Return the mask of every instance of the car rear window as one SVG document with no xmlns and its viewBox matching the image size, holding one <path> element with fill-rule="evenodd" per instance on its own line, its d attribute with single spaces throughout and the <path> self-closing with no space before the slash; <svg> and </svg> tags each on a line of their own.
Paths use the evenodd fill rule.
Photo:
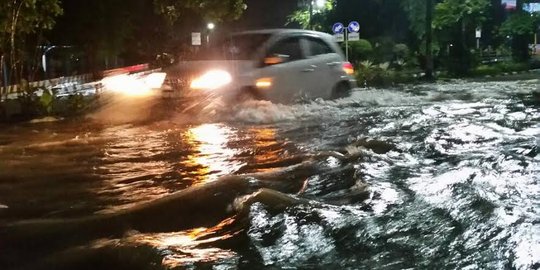
<svg viewBox="0 0 540 270">
<path fill-rule="evenodd" d="M 270 34 L 241 34 L 229 36 L 215 41 L 208 47 L 200 49 L 194 58 L 194 60 L 252 60 L 255 55 L 258 51 L 270 37 Z"/>
<path fill-rule="evenodd" d="M 249 60 L 253 58 L 255 54 L 271 36 L 270 34 L 243 34 L 241 35 L 232 36 L 227 40 L 225 42 L 224 51 L 227 55 L 227 59 L 240 60 Z"/>
<path fill-rule="evenodd" d="M 267 56 L 279 55 L 287 57 L 287 61 L 293 61 L 303 59 L 303 55 L 299 37 L 290 37 L 280 41 L 273 45 L 271 49 L 268 51 Z"/>
<path fill-rule="evenodd" d="M 309 47 L 309 56 L 323 55 L 324 54 L 334 53 L 333 49 L 325 42 L 322 40 L 318 38 L 313 38 L 309 37 L 311 38 L 307 38 L 307 40 Z"/>
</svg>

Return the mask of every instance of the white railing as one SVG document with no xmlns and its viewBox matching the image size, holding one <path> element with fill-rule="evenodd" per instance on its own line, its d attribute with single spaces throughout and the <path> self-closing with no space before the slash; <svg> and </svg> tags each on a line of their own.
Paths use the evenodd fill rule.
<svg viewBox="0 0 540 270">
<path fill-rule="evenodd" d="M 90 82 L 93 78 L 91 74 L 85 74 L 81 75 L 77 75 L 73 76 L 56 78 L 47 80 L 31 82 L 29 84 L 30 87 L 38 87 L 51 88 L 58 85 L 69 83 L 84 84 Z M 0 87 L 0 100 L 11 94 L 15 94 L 20 92 L 19 90 L 21 86 L 19 85 L 12 85 L 5 87 Z"/>
</svg>

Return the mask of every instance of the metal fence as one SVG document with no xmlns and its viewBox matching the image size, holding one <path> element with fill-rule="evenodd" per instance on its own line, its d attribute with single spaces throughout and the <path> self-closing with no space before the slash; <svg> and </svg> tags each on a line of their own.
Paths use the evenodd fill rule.
<svg viewBox="0 0 540 270">
<path fill-rule="evenodd" d="M 73 83 L 82 84 L 90 82 L 93 78 L 92 74 L 84 74 L 80 75 L 65 77 L 56 78 L 47 80 L 32 82 L 28 83 L 30 87 L 40 87 L 51 88 L 58 85 L 65 84 Z M 20 92 L 20 85 L 12 85 L 5 87 L 0 87 L 0 100 L 6 99 L 8 96 L 16 94 Z"/>
<path fill-rule="evenodd" d="M 33 82 L 28 83 L 30 87 L 38 87 L 49 88 L 58 87 L 68 89 L 73 89 L 80 88 L 81 85 L 93 82 L 96 78 L 91 74 L 85 74 L 73 76 L 65 77 Z M 146 64 L 141 64 L 103 71 L 101 75 L 106 76 L 122 73 L 142 75 L 146 75 L 154 72 L 158 72 L 162 69 L 149 69 L 149 64 L 145 63 Z M 5 87 L 0 87 L 0 101 L 10 98 L 16 98 L 17 96 L 22 90 L 20 85 L 12 85 Z M 96 82 L 95 87 L 99 90 L 101 87 L 99 82 Z"/>
</svg>

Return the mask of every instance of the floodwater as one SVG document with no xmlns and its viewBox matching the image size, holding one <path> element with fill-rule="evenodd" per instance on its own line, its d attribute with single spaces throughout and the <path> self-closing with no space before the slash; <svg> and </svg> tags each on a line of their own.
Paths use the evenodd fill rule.
<svg viewBox="0 0 540 270">
<path fill-rule="evenodd" d="M 133 123 L 110 122 L 98 117 L 83 120 L 3 126 L 0 130 L 0 269 L 540 269 L 540 117 L 539 80 L 499 82 L 475 82 L 457 81 L 392 89 L 358 89 L 348 98 L 332 101 L 315 101 L 307 104 L 285 105 L 251 101 L 233 107 L 214 102 L 196 112 L 172 112 L 163 119 Z M 273 196 L 256 196 L 266 192 Z"/>
</svg>

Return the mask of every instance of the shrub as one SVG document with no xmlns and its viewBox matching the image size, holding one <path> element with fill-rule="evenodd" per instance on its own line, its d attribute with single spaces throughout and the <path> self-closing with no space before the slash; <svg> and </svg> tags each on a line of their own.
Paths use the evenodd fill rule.
<svg viewBox="0 0 540 270">
<path fill-rule="evenodd" d="M 359 39 L 361 40 L 349 42 L 348 47 L 349 45 L 349 61 L 357 65 L 359 62 L 368 59 L 371 55 L 373 51 L 373 47 L 369 41 L 364 39 Z"/>
<path fill-rule="evenodd" d="M 485 75 L 493 76 L 498 74 L 501 73 L 501 69 L 499 67 L 495 66 L 483 65 L 481 65 L 477 67 L 472 71 L 472 75 L 479 76 L 487 76 Z"/>
<path fill-rule="evenodd" d="M 393 46 L 393 52 L 396 59 L 398 59 L 407 60 L 409 57 L 409 49 L 407 45 L 402 43 L 400 43 Z"/>
<path fill-rule="evenodd" d="M 389 63 L 387 62 L 377 65 L 376 65 L 369 61 L 364 61 L 360 63 L 360 64 L 356 74 L 356 78 L 360 86 L 390 86 L 399 83 L 413 82 L 415 79 L 412 72 L 394 71 L 396 70 L 389 69 Z"/>
<path fill-rule="evenodd" d="M 20 105 L 21 113 L 24 118 L 29 118 L 34 117 L 38 115 L 42 112 L 41 108 L 41 104 L 39 98 L 36 93 L 40 89 L 37 87 L 32 87 L 26 80 L 22 80 L 19 86 L 19 93 L 17 97 L 17 100 Z"/>
<path fill-rule="evenodd" d="M 529 64 L 527 63 L 519 62 L 507 61 L 509 62 L 504 62 L 497 64 L 497 66 L 501 71 L 505 72 L 524 71 L 529 69 Z"/>
<path fill-rule="evenodd" d="M 395 44 L 391 37 L 378 37 L 380 38 L 376 38 L 372 41 L 373 47 L 373 52 L 372 57 L 374 61 L 379 62 L 389 62 L 393 60 L 394 54 L 393 50 Z"/>
</svg>

